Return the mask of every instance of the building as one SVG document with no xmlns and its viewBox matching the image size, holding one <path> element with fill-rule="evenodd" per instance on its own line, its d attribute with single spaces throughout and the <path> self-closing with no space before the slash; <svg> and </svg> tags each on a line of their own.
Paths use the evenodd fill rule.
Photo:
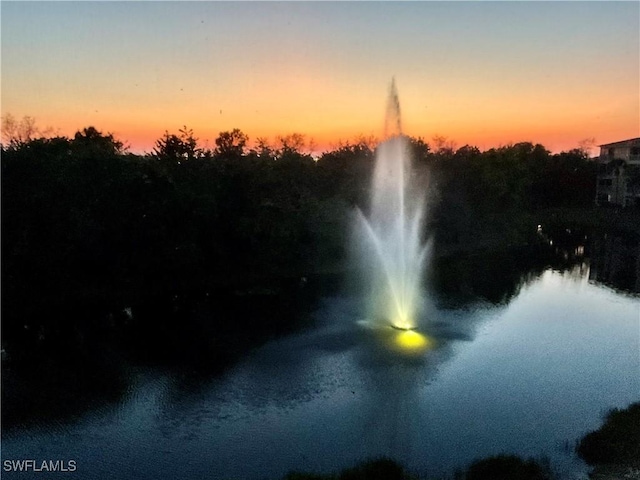
<svg viewBox="0 0 640 480">
<path fill-rule="evenodd" d="M 596 191 L 596 205 L 613 205 L 625 207 L 634 206 L 640 207 L 640 137 L 631 139 L 600 145 L 600 154 L 597 158 L 598 168 Z"/>
</svg>

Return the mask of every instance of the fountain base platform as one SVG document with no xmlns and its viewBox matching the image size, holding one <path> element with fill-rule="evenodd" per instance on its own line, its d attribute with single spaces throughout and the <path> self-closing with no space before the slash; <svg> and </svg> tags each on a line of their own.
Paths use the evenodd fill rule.
<svg viewBox="0 0 640 480">
<path fill-rule="evenodd" d="M 391 328 L 401 331 L 413 331 L 417 330 L 417 327 L 402 327 L 395 325 L 391 324 Z"/>
</svg>

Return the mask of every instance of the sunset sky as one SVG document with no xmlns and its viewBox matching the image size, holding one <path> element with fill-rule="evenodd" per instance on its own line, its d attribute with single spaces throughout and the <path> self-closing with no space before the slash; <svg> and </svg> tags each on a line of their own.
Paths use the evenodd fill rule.
<svg viewBox="0 0 640 480">
<path fill-rule="evenodd" d="M 313 139 L 321 151 L 360 134 L 382 136 L 388 83 L 395 77 L 399 93 L 405 133 L 429 140 L 435 135 L 447 136 L 459 146 L 470 144 L 484 149 L 519 141 L 541 143 L 554 152 L 576 147 L 580 141 L 593 136 L 598 144 L 640 136 L 640 2 L 24 2 L 1 2 L 1 112 L 16 117 L 33 116 L 40 128 L 51 127 L 64 136 L 91 125 L 124 141 L 136 152 L 150 151 L 166 129 L 172 134 L 185 125 L 211 147 L 219 131 L 240 128 L 253 139 L 299 132 Z"/>
</svg>

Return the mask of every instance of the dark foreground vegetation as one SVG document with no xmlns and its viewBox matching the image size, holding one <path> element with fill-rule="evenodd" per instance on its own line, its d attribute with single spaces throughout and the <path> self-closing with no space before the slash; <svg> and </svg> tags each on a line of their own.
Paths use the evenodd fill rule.
<svg viewBox="0 0 640 480">
<path fill-rule="evenodd" d="M 593 478 L 607 478 L 605 475 L 617 473 L 623 478 L 640 478 L 640 401 L 623 410 L 613 409 L 607 414 L 604 424 L 598 429 L 584 436 L 579 443 L 577 449 L 578 454 L 590 465 L 594 467 Z"/>
<path fill-rule="evenodd" d="M 500 455 L 473 462 L 464 472 L 459 472 L 454 476 L 458 480 L 549 480 L 553 478 L 549 467 L 542 462 L 531 459 L 525 460 L 515 455 Z M 419 480 L 420 476 L 409 473 L 398 463 L 390 459 L 384 458 L 365 462 L 336 474 L 321 475 L 315 474 L 296 472 L 289 473 L 283 480 Z"/>
<path fill-rule="evenodd" d="M 367 461 L 355 466 L 344 470 L 336 474 L 329 474 L 325 475 L 300 472 L 292 472 L 286 475 L 283 480 L 414 480 L 418 478 L 406 472 L 404 468 L 396 462 L 387 458 Z"/>
</svg>

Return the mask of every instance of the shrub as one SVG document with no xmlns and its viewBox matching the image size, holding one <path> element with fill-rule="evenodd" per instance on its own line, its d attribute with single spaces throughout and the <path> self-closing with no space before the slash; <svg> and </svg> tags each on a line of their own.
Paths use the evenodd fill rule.
<svg viewBox="0 0 640 480">
<path fill-rule="evenodd" d="M 577 452 L 589 465 L 602 464 L 625 464 L 640 462 L 640 401 L 623 410 L 613 409 L 607 415 L 604 425 L 597 430 L 589 433 L 582 438 L 577 448 Z"/>
</svg>

